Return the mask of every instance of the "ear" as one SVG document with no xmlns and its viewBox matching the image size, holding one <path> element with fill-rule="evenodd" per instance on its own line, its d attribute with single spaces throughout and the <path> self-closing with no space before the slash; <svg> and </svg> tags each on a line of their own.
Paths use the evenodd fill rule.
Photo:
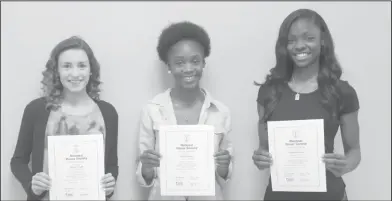
<svg viewBox="0 0 392 201">
<path fill-rule="evenodd" d="M 171 74 L 171 69 L 168 63 L 165 63 L 165 64 L 167 68 L 168 74 Z"/>
</svg>

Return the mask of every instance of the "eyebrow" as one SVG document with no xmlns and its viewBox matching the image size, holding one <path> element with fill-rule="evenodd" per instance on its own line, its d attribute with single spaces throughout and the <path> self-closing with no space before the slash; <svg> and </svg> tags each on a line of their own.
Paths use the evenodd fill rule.
<svg viewBox="0 0 392 201">
<path fill-rule="evenodd" d="M 62 64 L 72 64 L 72 62 L 69 62 L 65 61 L 67 62 L 62 62 Z M 80 63 L 88 63 L 88 61 L 79 61 L 81 62 L 77 62 Z"/>
</svg>

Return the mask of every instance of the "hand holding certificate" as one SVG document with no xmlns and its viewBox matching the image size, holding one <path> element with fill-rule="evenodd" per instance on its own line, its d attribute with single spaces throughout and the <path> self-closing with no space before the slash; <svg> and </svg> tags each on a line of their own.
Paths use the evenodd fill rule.
<svg viewBox="0 0 392 201">
<path fill-rule="evenodd" d="M 180 126 L 162 126 L 160 129 L 160 150 L 162 157 L 160 164 L 161 190 L 161 194 L 165 196 L 215 196 L 215 174 L 214 151 L 214 129 L 212 126 L 202 125 L 182 125 Z"/>
<path fill-rule="evenodd" d="M 273 191 L 286 191 L 309 192 L 326 192 L 326 176 L 325 165 L 322 161 L 322 157 L 324 153 L 324 136 L 323 119 L 318 119 L 316 120 L 279 121 L 272 121 L 268 122 L 268 134 L 269 150 L 272 156 L 273 162 L 271 168 L 271 178 Z"/>
<path fill-rule="evenodd" d="M 102 133 L 95 135 L 83 135 L 61 136 L 48 136 L 48 148 L 49 170 L 49 175 L 52 179 L 52 186 L 50 190 L 50 200 L 105 200 L 105 193 L 101 185 L 101 179 L 104 175 L 104 162 L 103 139 Z"/>
</svg>

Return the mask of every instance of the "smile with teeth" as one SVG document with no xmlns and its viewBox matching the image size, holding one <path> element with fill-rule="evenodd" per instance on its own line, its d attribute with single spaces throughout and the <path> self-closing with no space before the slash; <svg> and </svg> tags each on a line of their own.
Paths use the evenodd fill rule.
<svg viewBox="0 0 392 201">
<path fill-rule="evenodd" d="M 299 53 L 295 54 L 295 57 L 298 59 L 302 59 L 310 55 L 310 53 L 306 52 L 301 52 L 303 53 Z"/>
<path fill-rule="evenodd" d="M 69 80 L 70 83 L 74 84 L 78 84 L 82 82 L 82 80 Z"/>
<path fill-rule="evenodd" d="M 195 78 L 195 76 L 184 76 L 184 78 L 183 79 L 188 82 L 193 81 Z"/>
</svg>

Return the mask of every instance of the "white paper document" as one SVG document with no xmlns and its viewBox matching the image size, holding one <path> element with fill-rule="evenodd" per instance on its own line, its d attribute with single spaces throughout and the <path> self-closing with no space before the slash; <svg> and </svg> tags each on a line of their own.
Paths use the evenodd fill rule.
<svg viewBox="0 0 392 201">
<path fill-rule="evenodd" d="M 214 127 L 206 125 L 179 125 L 175 126 L 160 126 L 159 137 L 160 153 L 162 156 L 160 163 L 160 175 L 161 195 L 166 196 L 215 196 L 215 176 L 214 147 Z"/>
<path fill-rule="evenodd" d="M 271 121 L 267 122 L 268 132 L 269 151 L 272 155 L 273 164 L 270 169 L 271 171 L 272 191 L 278 191 L 305 192 L 326 192 L 326 173 L 325 164 L 322 160 L 322 157 L 325 152 L 324 147 L 324 125 L 322 119 L 314 119 L 310 120 L 280 121 Z"/>
<path fill-rule="evenodd" d="M 105 194 L 100 181 L 104 175 L 104 159 L 103 136 L 102 134 L 84 135 L 60 136 L 48 136 L 48 159 L 49 175 L 52 180 L 52 186 L 49 193 L 50 200 L 105 200 Z"/>
</svg>

